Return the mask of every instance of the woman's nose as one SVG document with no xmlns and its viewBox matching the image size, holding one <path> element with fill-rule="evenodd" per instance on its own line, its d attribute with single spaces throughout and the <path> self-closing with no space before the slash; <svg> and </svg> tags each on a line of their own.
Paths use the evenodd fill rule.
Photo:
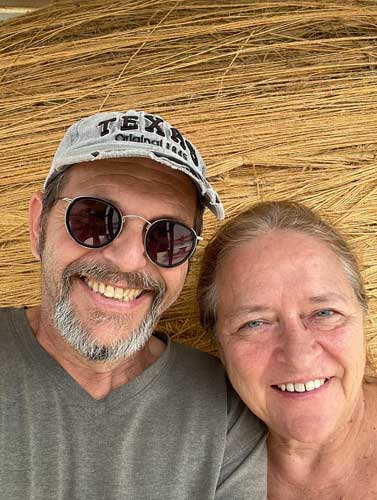
<svg viewBox="0 0 377 500">
<path fill-rule="evenodd" d="M 280 339 L 278 351 L 278 360 L 295 368 L 303 368 L 313 363 L 322 351 L 322 348 L 314 332 L 305 324 L 305 320 L 298 316 L 285 318 L 280 324 Z"/>
</svg>

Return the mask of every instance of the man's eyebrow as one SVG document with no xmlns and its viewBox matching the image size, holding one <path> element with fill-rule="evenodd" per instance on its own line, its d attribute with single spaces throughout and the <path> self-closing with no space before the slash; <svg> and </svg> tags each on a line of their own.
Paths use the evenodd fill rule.
<svg viewBox="0 0 377 500">
<path fill-rule="evenodd" d="M 175 214 L 174 215 L 170 214 L 165 214 L 163 213 L 156 217 L 154 217 L 151 219 L 152 221 L 157 220 L 163 219 L 174 220 L 174 221 L 182 223 L 190 227 L 191 227 L 189 223 L 188 222 L 184 220 L 184 216 Z"/>
</svg>

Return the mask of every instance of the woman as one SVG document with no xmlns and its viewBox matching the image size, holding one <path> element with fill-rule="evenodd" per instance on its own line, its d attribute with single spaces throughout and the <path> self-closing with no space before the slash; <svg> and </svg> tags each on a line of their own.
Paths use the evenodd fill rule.
<svg viewBox="0 0 377 500">
<path fill-rule="evenodd" d="M 269 500 L 349 499 L 377 499 L 377 493 L 377 385 L 363 382 L 366 354 L 363 324 L 367 308 L 365 292 L 356 260 L 346 243 L 333 228 L 304 206 L 289 202 L 268 202 L 255 205 L 226 224 L 207 248 L 202 268 L 198 294 L 202 324 L 216 334 L 220 352 L 232 383 L 249 408 L 265 422 L 269 429 L 268 447 L 269 459 Z"/>
</svg>

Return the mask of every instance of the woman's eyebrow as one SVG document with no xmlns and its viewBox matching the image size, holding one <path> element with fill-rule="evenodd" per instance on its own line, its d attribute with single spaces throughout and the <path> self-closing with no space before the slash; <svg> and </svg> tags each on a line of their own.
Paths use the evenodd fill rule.
<svg viewBox="0 0 377 500">
<path fill-rule="evenodd" d="M 229 313 L 227 313 L 227 318 L 233 319 L 233 318 L 257 312 L 258 313 L 264 312 L 263 313 L 269 312 L 272 310 L 266 305 L 256 305 L 254 306 L 242 306 L 237 308 Z"/>
<path fill-rule="evenodd" d="M 313 296 L 309 297 L 309 301 L 313 303 L 319 304 L 328 302 L 335 299 L 335 300 L 340 301 L 344 303 L 348 300 L 347 299 L 346 297 L 338 293 L 334 292 L 328 292 L 330 293 L 326 293 Z"/>
</svg>

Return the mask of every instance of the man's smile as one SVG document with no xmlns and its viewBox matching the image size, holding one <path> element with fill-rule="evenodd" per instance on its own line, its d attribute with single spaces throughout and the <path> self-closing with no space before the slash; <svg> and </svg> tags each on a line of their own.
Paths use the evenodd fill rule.
<svg viewBox="0 0 377 500">
<path fill-rule="evenodd" d="M 138 288 L 126 288 L 107 284 L 101 281 L 97 281 L 88 278 L 84 278 L 85 282 L 91 290 L 105 297 L 127 302 L 134 300 L 140 297 L 145 290 Z"/>
</svg>

